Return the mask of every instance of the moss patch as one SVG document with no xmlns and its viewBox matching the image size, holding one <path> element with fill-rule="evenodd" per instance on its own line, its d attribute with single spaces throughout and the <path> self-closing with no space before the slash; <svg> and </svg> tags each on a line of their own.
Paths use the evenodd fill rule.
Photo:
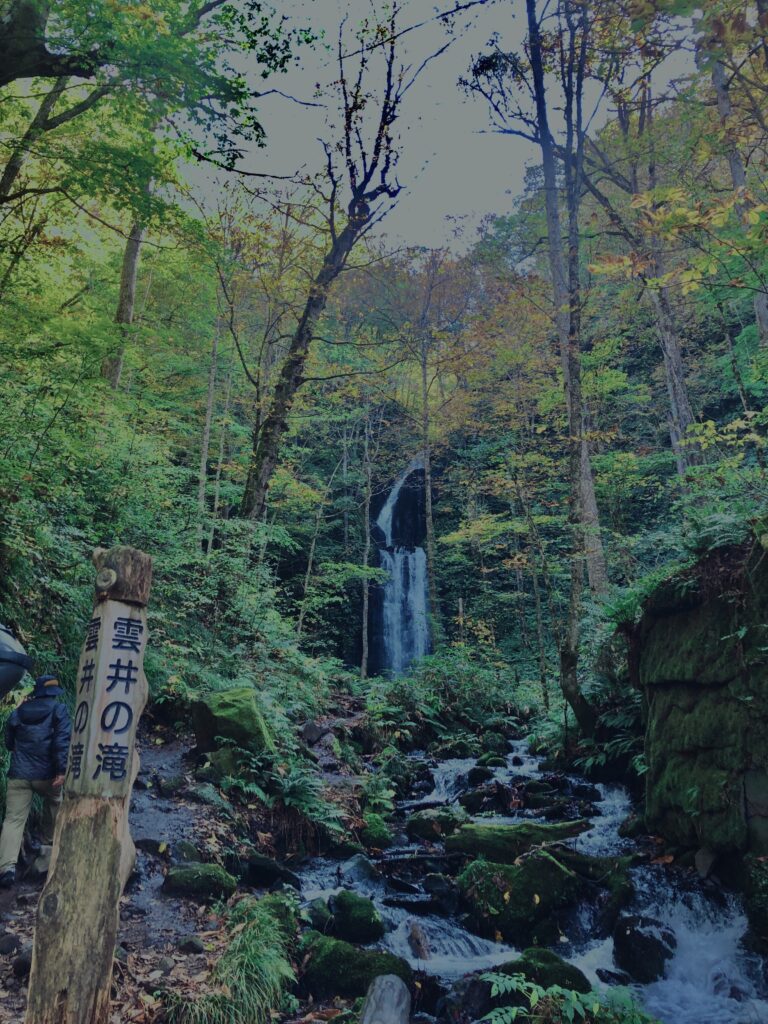
<svg viewBox="0 0 768 1024">
<path fill-rule="evenodd" d="M 208 899 L 228 897 L 234 893 L 237 887 L 236 879 L 219 865 L 199 863 L 170 868 L 163 884 L 163 890 L 169 893 Z"/>
<path fill-rule="evenodd" d="M 544 988 L 555 986 L 583 993 L 591 992 L 591 985 L 581 970 L 565 961 L 553 952 L 544 948 L 532 947 L 524 951 L 520 958 L 498 968 L 499 972 L 510 975 L 521 974 L 528 980 Z"/>
<path fill-rule="evenodd" d="M 385 933 L 384 923 L 372 900 L 348 890 L 343 890 L 331 898 L 329 905 L 333 918 L 333 931 L 340 938 L 353 943 L 371 943 L 379 940 Z"/>
<path fill-rule="evenodd" d="M 446 851 L 473 854 L 501 864 L 511 864 L 522 854 L 538 846 L 577 836 L 590 827 L 590 822 L 583 820 L 579 821 L 545 824 L 527 822 L 516 825 L 501 825 L 465 824 L 446 839 Z"/>
<path fill-rule="evenodd" d="M 374 978 L 384 974 L 395 974 L 411 987 L 413 979 L 412 971 L 406 961 L 389 953 L 357 949 L 349 943 L 314 932 L 307 932 L 301 946 L 304 967 L 302 989 L 316 998 L 323 998 L 337 995 L 348 998 L 364 996 Z"/>
</svg>

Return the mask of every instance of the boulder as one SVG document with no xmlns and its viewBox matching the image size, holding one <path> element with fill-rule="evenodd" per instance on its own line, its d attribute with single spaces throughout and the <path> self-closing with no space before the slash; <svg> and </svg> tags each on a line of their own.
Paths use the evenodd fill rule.
<svg viewBox="0 0 768 1024">
<path fill-rule="evenodd" d="M 487 753 L 478 758 L 477 764 L 482 767 L 497 768 L 505 768 L 507 763 L 503 756 L 495 754 Z M 522 763 L 521 759 L 518 760 Z"/>
<path fill-rule="evenodd" d="M 185 954 L 201 954 L 205 952 L 205 945 L 202 939 L 195 935 L 182 937 L 177 944 L 178 951 Z"/>
<path fill-rule="evenodd" d="M 350 883 L 365 881 L 373 881 L 377 880 L 381 877 L 381 873 L 368 857 L 362 854 L 356 854 L 340 866 L 340 873 L 345 882 Z"/>
<path fill-rule="evenodd" d="M 171 853 L 173 860 L 177 863 L 197 863 L 201 862 L 202 858 L 199 851 L 192 843 L 185 840 L 178 840 L 173 843 L 171 849 Z"/>
<path fill-rule="evenodd" d="M 262 854 L 253 852 L 245 858 L 233 856 L 227 860 L 226 867 L 233 874 L 249 885 L 258 888 L 268 888 L 278 883 L 288 885 L 297 890 L 301 891 L 301 881 L 298 875 L 274 859 Z"/>
<path fill-rule="evenodd" d="M 534 947 L 525 950 L 521 957 L 498 968 L 498 972 L 512 975 L 521 974 L 528 980 L 544 988 L 555 986 L 583 993 L 591 992 L 591 985 L 582 971 L 546 948 Z"/>
<path fill-rule="evenodd" d="M 215 864 L 199 864 L 170 867 L 163 884 L 163 890 L 167 893 L 205 899 L 223 898 L 231 896 L 237 888 L 237 880 L 220 866 Z"/>
<path fill-rule="evenodd" d="M 316 744 L 326 735 L 332 731 L 330 724 L 308 721 L 301 727 L 300 734 L 302 740 L 310 747 Z"/>
<path fill-rule="evenodd" d="M 556 922 L 558 915 L 579 898 L 587 889 L 582 878 L 548 854 L 542 853 L 526 857 L 519 865 L 507 865 L 481 860 L 473 861 L 462 873 L 458 879 L 463 904 L 467 912 L 469 926 L 479 934 L 494 939 L 498 935 L 515 945 L 527 945 L 545 933 L 538 931 L 546 924 L 547 939 Z"/>
<path fill-rule="evenodd" d="M 645 984 L 655 981 L 664 976 L 666 964 L 674 955 L 677 943 L 674 932 L 657 919 L 643 915 L 625 914 L 619 917 L 614 930 L 614 960 L 617 966 L 628 973 L 635 981 Z"/>
<path fill-rule="evenodd" d="M 467 780 L 470 786 L 476 787 L 492 779 L 494 773 L 490 767 L 484 766 L 477 764 L 467 773 Z"/>
<path fill-rule="evenodd" d="M 467 821 L 467 815 L 461 808 L 445 806 L 418 811 L 411 815 L 406 824 L 406 831 L 409 838 L 414 839 L 435 840 L 451 834 L 462 824 Z"/>
<path fill-rule="evenodd" d="M 251 687 L 237 687 L 226 690 L 208 693 L 192 704 L 191 713 L 193 727 L 198 747 L 203 751 L 211 751 L 220 746 L 220 739 L 230 740 L 246 750 L 257 753 L 274 750 L 274 740 L 256 699 L 256 691 Z"/>
<path fill-rule="evenodd" d="M 232 814 L 233 809 L 231 804 L 216 788 L 212 783 L 205 782 L 190 788 L 187 793 L 188 798 L 215 808 L 228 814 Z"/>
<path fill-rule="evenodd" d="M 335 936 L 348 942 L 365 944 L 375 942 L 382 938 L 385 932 L 384 923 L 372 900 L 349 890 L 343 890 L 329 899 L 329 908 L 333 916 L 333 932 Z"/>
<path fill-rule="evenodd" d="M 305 968 L 300 982 L 302 990 L 316 999 L 338 996 L 345 998 L 356 998 L 365 995 L 374 979 L 382 975 L 392 974 L 400 978 L 410 987 L 414 978 L 411 969 L 406 961 L 387 952 L 357 949 L 350 943 L 311 931 L 306 933 L 301 944 L 300 956 Z"/>
<path fill-rule="evenodd" d="M 333 916 L 326 901 L 319 897 L 312 900 L 305 909 L 311 926 L 314 930 L 324 934 L 332 933 L 333 927 Z"/>
<path fill-rule="evenodd" d="M 484 734 L 481 738 L 481 742 L 483 753 L 499 756 L 507 754 L 509 750 L 509 742 L 503 735 L 497 732 L 490 731 Z"/>
<path fill-rule="evenodd" d="M 364 826 L 360 833 L 361 838 L 366 847 L 370 847 L 376 849 L 384 849 L 392 844 L 392 834 L 389 827 L 383 817 L 377 813 L 373 812 L 367 812 L 364 816 Z"/>
<path fill-rule="evenodd" d="M 526 822 L 516 825 L 488 825 L 471 823 L 462 825 L 457 831 L 446 839 L 446 851 L 481 856 L 498 863 L 511 864 L 522 854 L 536 847 L 574 837 L 590 828 L 590 822 L 583 820 L 548 824 Z"/>
</svg>

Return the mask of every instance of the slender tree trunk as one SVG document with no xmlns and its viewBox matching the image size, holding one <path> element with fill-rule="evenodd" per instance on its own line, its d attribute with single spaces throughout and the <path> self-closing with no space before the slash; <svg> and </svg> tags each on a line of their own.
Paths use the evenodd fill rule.
<svg viewBox="0 0 768 1024">
<path fill-rule="evenodd" d="M 254 431 L 252 455 L 241 505 L 241 515 L 260 520 L 265 509 L 268 487 L 277 464 L 283 436 L 288 428 L 288 419 L 298 390 L 304 381 L 304 370 L 317 324 L 326 306 L 331 286 L 341 272 L 363 226 L 360 222 L 351 219 L 334 240 L 312 285 L 298 325 L 292 339 L 275 387 L 269 411 Z"/>
<path fill-rule="evenodd" d="M 206 496 L 208 472 L 208 463 L 213 412 L 216 384 L 220 330 L 220 322 L 217 317 L 215 325 L 208 379 L 206 408 L 201 445 L 198 490 L 198 538 L 201 544 L 204 532 L 204 522 L 206 510 Z"/>
<path fill-rule="evenodd" d="M 137 218 L 132 224 L 126 244 L 122 264 L 119 295 L 115 323 L 119 325 L 120 339 L 118 348 L 102 362 L 101 374 L 115 390 L 119 387 L 123 365 L 125 349 L 129 333 L 129 328 L 133 321 L 135 305 L 136 288 L 140 250 L 145 228 Z"/>
<path fill-rule="evenodd" d="M 746 188 L 747 181 L 745 164 L 737 144 L 730 135 L 730 121 L 732 114 L 732 106 L 725 66 L 719 60 L 714 66 L 712 73 L 712 81 L 716 98 L 718 111 L 725 135 L 726 149 L 733 188 L 738 191 Z M 768 348 L 768 293 L 764 290 L 757 290 L 754 295 L 753 303 L 760 348 Z M 742 217 L 747 206 L 746 201 L 736 206 Z"/>
<path fill-rule="evenodd" d="M 370 561 L 371 543 L 370 519 L 372 496 L 372 467 L 370 453 L 370 417 L 367 415 L 364 430 L 364 441 L 363 460 L 364 482 L 363 522 L 364 541 L 362 559 L 362 567 L 367 570 Z M 366 679 L 368 674 L 369 652 L 369 619 L 370 597 L 370 582 L 366 575 L 362 581 L 361 645 L 361 654 L 360 675 L 361 679 Z"/>
<path fill-rule="evenodd" d="M 547 678 L 547 661 L 544 630 L 543 613 L 538 573 L 538 569 L 534 561 L 532 569 L 532 586 L 534 598 L 534 603 L 537 641 L 539 674 L 543 705 L 545 709 L 549 711 L 550 703 Z"/>
<path fill-rule="evenodd" d="M 46 131 L 46 124 L 49 117 L 68 84 L 68 77 L 57 80 L 50 92 L 46 94 L 26 131 L 13 150 L 0 178 L 0 203 L 9 196 L 29 154 L 37 141 Z"/>
<path fill-rule="evenodd" d="M 560 684 L 565 699 L 572 708 L 583 734 L 592 736 L 595 728 L 595 714 L 579 687 L 578 670 L 581 600 L 589 530 L 584 517 L 584 423 L 581 384 L 581 313 L 578 210 L 583 166 L 581 111 L 581 79 L 573 76 L 582 74 L 585 57 L 583 42 L 577 73 L 571 68 L 569 81 L 564 82 L 564 91 L 570 92 L 566 108 L 566 124 L 569 140 L 565 155 L 566 193 L 568 212 L 568 264 L 564 262 L 554 144 L 549 126 L 541 38 L 535 0 L 526 0 L 529 48 L 545 187 L 545 201 L 551 273 L 553 278 L 556 320 L 562 360 L 569 434 L 569 518 L 572 536 L 571 578 L 567 624 L 560 649 Z M 607 579 L 603 557 L 597 572 L 596 586 L 604 589 Z M 569 46 L 575 47 L 576 35 L 572 27 Z M 595 547 L 603 553 L 599 535 L 595 539 Z M 588 31 L 582 19 L 582 32 Z"/>
<path fill-rule="evenodd" d="M 297 626 L 297 637 L 300 638 L 302 634 L 313 571 L 317 542 L 326 504 L 330 495 L 334 480 L 343 462 L 343 457 L 337 463 L 330 476 L 317 508 L 313 534 L 309 551 L 304 581 L 302 599 Z"/>
<path fill-rule="evenodd" d="M 433 649 L 442 635 L 437 589 L 434 522 L 433 517 L 430 427 L 428 372 L 428 347 L 426 339 L 422 339 L 420 348 L 421 370 L 421 404 L 422 451 L 424 467 L 425 522 L 426 528 L 425 544 L 427 568 L 429 612 L 429 628 Z"/>
<path fill-rule="evenodd" d="M 555 319 L 567 405 L 571 403 L 570 370 L 568 354 L 570 324 L 569 311 L 569 293 L 562 238 L 559 194 L 554 143 L 549 129 L 540 35 L 535 0 L 526 0 L 528 16 L 529 37 L 536 54 L 531 56 L 544 183 L 549 265 L 552 279 Z M 579 475 L 579 512 L 584 531 L 588 577 L 591 590 L 598 596 L 605 594 L 608 588 L 608 574 L 599 524 L 599 515 L 588 443 L 580 428 L 581 461 Z"/>
<path fill-rule="evenodd" d="M 228 420 L 232 382 L 232 366 L 230 366 L 227 377 L 224 406 L 222 416 L 216 472 L 214 480 L 213 503 L 211 515 L 211 520 L 206 549 L 206 556 L 210 558 L 213 546 L 215 531 L 215 525 L 217 520 L 220 505 L 221 483 L 228 431 Z"/>
</svg>

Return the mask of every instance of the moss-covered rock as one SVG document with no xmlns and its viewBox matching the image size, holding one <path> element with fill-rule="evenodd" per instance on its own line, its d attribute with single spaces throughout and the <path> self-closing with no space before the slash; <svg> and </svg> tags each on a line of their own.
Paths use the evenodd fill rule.
<svg viewBox="0 0 768 1024">
<path fill-rule="evenodd" d="M 198 747 L 204 751 L 211 751 L 219 746 L 219 738 L 231 740 L 239 746 L 252 752 L 260 752 L 274 749 L 274 740 L 256 699 L 256 691 L 251 687 L 238 687 L 206 694 L 193 704 L 191 710 L 192 723 Z"/>
<path fill-rule="evenodd" d="M 490 731 L 481 736 L 481 742 L 483 753 L 500 756 L 505 755 L 509 749 L 509 743 L 504 735 L 498 732 Z"/>
<path fill-rule="evenodd" d="M 219 865 L 198 863 L 185 866 L 175 866 L 170 868 L 163 884 L 163 890 L 168 893 L 206 899 L 229 897 L 234 893 L 237 887 L 237 880 Z"/>
<path fill-rule="evenodd" d="M 370 847 L 376 849 L 384 849 L 392 844 L 392 833 L 384 818 L 376 812 L 367 812 L 364 816 L 364 825 L 360 833 L 361 838 L 366 847 Z"/>
<path fill-rule="evenodd" d="M 429 747 L 429 752 L 440 760 L 453 758 L 464 759 L 478 756 L 481 752 L 481 743 L 479 739 L 469 733 L 462 733 L 440 742 Z"/>
<path fill-rule="evenodd" d="M 406 824 L 406 831 L 409 838 L 414 839 L 435 840 L 451 834 L 464 823 L 468 820 L 467 814 L 462 808 L 454 806 L 446 806 L 418 811 L 411 815 Z"/>
<path fill-rule="evenodd" d="M 500 755 L 491 753 L 488 753 L 481 755 L 477 762 L 478 766 L 493 768 L 502 768 L 506 766 L 506 758 Z"/>
<path fill-rule="evenodd" d="M 498 968 L 498 972 L 512 975 L 521 974 L 528 980 L 544 988 L 555 986 L 587 994 L 591 989 L 590 983 L 582 971 L 546 948 L 533 947 L 525 950 L 521 957 Z"/>
<path fill-rule="evenodd" d="M 533 940 L 539 927 L 545 922 L 552 924 L 557 915 L 581 896 L 587 888 L 582 878 L 546 852 L 525 858 L 519 865 L 507 865 L 484 861 L 473 861 L 458 878 L 463 903 L 468 913 L 470 926 L 479 934 L 492 938 L 500 937 L 517 945 L 527 945 Z"/>
<path fill-rule="evenodd" d="M 521 855 L 535 847 L 577 836 L 590 827 L 590 822 L 583 820 L 546 824 L 529 822 L 513 825 L 490 825 L 471 823 L 463 825 L 445 840 L 447 852 L 464 853 L 479 856 L 498 863 L 511 864 Z"/>
<path fill-rule="evenodd" d="M 385 933 L 384 923 L 373 901 L 350 890 L 342 890 L 330 899 L 329 908 L 333 916 L 333 933 L 339 938 L 349 942 L 365 944 L 378 941 Z"/>
<path fill-rule="evenodd" d="M 345 998 L 354 998 L 365 995 L 373 978 L 385 974 L 395 974 L 411 987 L 413 979 L 411 968 L 406 961 L 389 953 L 371 950 L 359 950 L 347 942 L 314 932 L 309 932 L 305 935 L 300 952 L 304 966 L 301 984 L 304 992 L 318 998 L 341 996 Z"/>
<path fill-rule="evenodd" d="M 635 635 L 636 682 L 644 688 L 648 707 L 646 741 L 646 820 L 649 828 L 664 835 L 673 845 L 709 849 L 718 854 L 746 850 L 768 854 L 768 648 L 765 624 L 768 620 L 768 563 L 762 551 L 752 553 L 748 547 L 713 551 L 680 579 L 668 581 L 650 596 Z"/>
</svg>

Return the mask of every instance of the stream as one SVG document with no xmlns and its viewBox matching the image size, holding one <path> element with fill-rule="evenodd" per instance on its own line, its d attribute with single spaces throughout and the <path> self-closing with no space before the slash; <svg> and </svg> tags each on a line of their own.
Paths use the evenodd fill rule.
<svg viewBox="0 0 768 1024">
<path fill-rule="evenodd" d="M 761 958 L 744 949 L 741 941 L 748 926 L 739 900 L 712 881 L 701 881 L 695 872 L 646 863 L 631 869 L 634 897 L 626 910 L 658 919 L 674 931 L 678 944 L 663 978 L 649 985 L 632 985 L 636 1000 L 663 1024 L 765 1024 L 768 1020 L 768 991 Z M 326 898 L 345 886 L 373 899 L 389 929 L 379 946 L 407 960 L 414 969 L 436 977 L 446 986 L 468 973 L 487 970 L 514 959 L 522 950 L 479 937 L 463 927 L 458 913 L 448 916 L 413 911 L 407 901 L 427 903 L 428 898 L 417 877 L 409 888 L 378 870 L 366 870 L 366 863 L 357 858 L 340 865 L 338 861 L 315 859 L 302 870 L 302 897 L 307 903 L 318 897 Z M 617 785 L 598 785 L 590 829 L 566 844 L 576 851 L 593 855 L 632 854 L 640 849 L 638 842 L 621 838 L 618 828 L 631 811 L 631 801 L 625 789 Z M 615 970 L 612 937 L 596 940 L 592 929 L 593 908 L 587 902 L 573 909 L 555 952 L 581 969 L 597 991 L 605 990 L 604 974 Z M 435 765 L 422 755 L 411 755 L 429 763 L 434 781 L 433 790 L 398 805 L 401 816 L 421 808 L 452 804 L 467 787 L 466 776 L 476 760 L 450 759 Z M 530 754 L 526 741 L 511 742 L 505 767 L 495 769 L 495 778 L 502 783 L 543 778 L 538 759 Z M 401 841 L 374 862 L 382 870 L 398 859 L 415 854 L 425 856 L 424 872 L 440 870 L 441 844 L 410 843 L 403 834 Z M 482 815 L 471 819 L 488 824 L 510 824 L 543 819 L 523 810 L 502 816 Z M 421 959 L 413 953 L 413 926 L 429 954 Z M 590 786 L 577 776 L 567 776 L 572 785 Z"/>
</svg>

